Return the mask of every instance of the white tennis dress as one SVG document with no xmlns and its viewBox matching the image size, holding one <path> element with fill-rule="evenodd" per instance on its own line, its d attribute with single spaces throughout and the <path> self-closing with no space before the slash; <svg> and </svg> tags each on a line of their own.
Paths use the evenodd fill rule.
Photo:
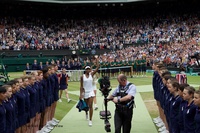
<svg viewBox="0 0 200 133">
<path fill-rule="evenodd" d="M 88 79 L 84 73 L 83 76 L 83 87 L 85 91 L 84 98 L 87 99 L 91 97 L 94 97 L 95 96 L 93 86 L 93 79 L 91 74 L 90 72 Z"/>
</svg>

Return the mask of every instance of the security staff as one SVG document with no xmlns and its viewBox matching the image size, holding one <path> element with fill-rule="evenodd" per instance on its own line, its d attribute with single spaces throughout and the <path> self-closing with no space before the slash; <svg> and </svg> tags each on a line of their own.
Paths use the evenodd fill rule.
<svg viewBox="0 0 200 133">
<path fill-rule="evenodd" d="M 124 74 L 120 74 L 117 79 L 119 83 L 118 87 L 116 88 L 112 94 L 112 95 L 109 96 L 108 99 L 113 99 L 112 101 L 115 103 L 116 107 L 114 118 L 115 129 L 115 133 L 121 133 L 121 126 L 123 130 L 123 133 L 130 133 L 131 128 L 131 124 L 133 112 L 134 103 L 134 99 L 136 92 L 136 86 L 128 81 L 127 82 L 127 78 Z"/>
</svg>

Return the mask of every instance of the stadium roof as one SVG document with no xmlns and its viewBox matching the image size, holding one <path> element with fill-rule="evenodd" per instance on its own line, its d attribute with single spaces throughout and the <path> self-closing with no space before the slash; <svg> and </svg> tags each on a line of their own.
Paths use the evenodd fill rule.
<svg viewBox="0 0 200 133">
<path fill-rule="evenodd" d="M 74 3 L 72 4 L 81 3 L 130 3 L 137 2 L 150 1 L 154 1 L 152 2 L 158 1 L 156 2 L 165 1 L 177 1 L 175 0 L 20 0 L 18 1 L 22 1 L 37 2 L 52 3 L 57 3 L 61 4 Z"/>
</svg>

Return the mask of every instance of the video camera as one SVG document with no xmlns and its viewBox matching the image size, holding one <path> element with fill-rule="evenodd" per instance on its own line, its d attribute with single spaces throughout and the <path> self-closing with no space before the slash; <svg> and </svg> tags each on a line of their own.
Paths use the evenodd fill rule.
<svg viewBox="0 0 200 133">
<path fill-rule="evenodd" d="M 105 111 L 100 111 L 100 119 L 103 119 L 104 120 L 105 128 L 106 132 L 111 132 L 111 128 L 110 128 L 111 126 L 109 122 L 110 117 L 111 119 L 111 115 L 110 111 L 107 110 L 107 103 L 108 101 L 107 96 L 108 96 L 110 91 L 111 91 L 110 85 L 110 81 L 108 76 L 101 76 L 103 77 L 98 80 L 98 81 L 100 85 L 100 90 L 102 93 L 104 97 Z"/>
<path fill-rule="evenodd" d="M 110 81 L 108 76 L 103 76 L 103 77 L 98 80 L 98 81 L 100 85 L 100 90 L 105 97 L 107 97 L 110 91 L 111 91 L 110 86 Z"/>
</svg>

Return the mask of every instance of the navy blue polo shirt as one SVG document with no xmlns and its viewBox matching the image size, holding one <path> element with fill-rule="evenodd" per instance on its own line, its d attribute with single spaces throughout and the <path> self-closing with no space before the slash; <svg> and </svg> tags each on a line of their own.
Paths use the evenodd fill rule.
<svg viewBox="0 0 200 133">
<path fill-rule="evenodd" d="M 23 91 L 25 95 L 25 111 L 27 116 L 25 121 L 28 123 L 30 122 L 30 95 L 28 91 L 28 87 L 24 88 L 26 89 L 23 88 Z"/>
<path fill-rule="evenodd" d="M 24 90 L 21 88 L 20 90 L 16 92 L 16 96 L 17 102 L 16 101 L 17 107 L 17 114 L 16 118 L 17 116 L 18 126 L 17 124 L 16 128 L 20 127 L 25 123 L 27 122 L 23 122 L 26 120 L 21 120 L 25 117 L 23 117 L 26 112 L 26 108 L 25 110 L 26 106 L 25 104 L 26 100 L 26 95 L 24 94 Z"/>
<path fill-rule="evenodd" d="M 5 133 L 6 129 L 6 110 L 4 106 L 4 104 L 0 104 L 0 126 L 1 124 L 0 129 L 0 133 Z"/>
<path fill-rule="evenodd" d="M 59 91 L 59 88 L 58 77 L 56 73 L 54 74 L 53 75 L 55 82 L 55 90 Z"/>
<path fill-rule="evenodd" d="M 41 85 L 43 89 L 42 88 L 43 92 L 43 96 L 46 101 L 47 99 L 47 81 L 48 80 L 44 79 L 41 81 Z"/>
<path fill-rule="evenodd" d="M 196 109 L 197 107 L 198 106 L 194 105 L 193 101 L 190 105 L 188 105 L 188 101 L 186 105 L 186 106 L 183 112 L 183 116 L 184 128 L 184 132 L 187 133 L 194 133 L 195 131 L 195 123 L 194 118 L 196 113 Z"/>
<path fill-rule="evenodd" d="M 18 111 L 17 98 L 16 93 L 13 93 L 11 99 L 10 97 L 11 104 L 15 107 L 13 108 L 14 110 L 13 116 L 14 126 L 13 124 L 14 130 L 16 129 L 18 125 L 18 121 L 17 117 Z"/>
<path fill-rule="evenodd" d="M 36 109 L 35 111 L 36 105 L 36 90 L 32 84 L 30 87 L 30 85 L 26 88 L 28 88 L 28 91 L 30 95 L 29 94 L 30 100 L 30 118 L 33 118 L 36 114 Z"/>
<path fill-rule="evenodd" d="M 52 96 L 54 94 L 55 88 L 55 79 L 53 74 L 51 74 L 50 77 L 50 81 L 52 89 Z"/>
<path fill-rule="evenodd" d="M 4 103 L 3 103 L 6 110 L 6 129 L 5 133 L 14 133 L 15 129 L 14 130 L 15 126 L 14 128 L 15 123 L 14 118 L 15 117 L 14 112 L 15 114 L 14 106 L 11 100 L 9 99 L 8 101 L 4 101 Z"/>
<path fill-rule="evenodd" d="M 169 128 L 170 129 L 171 128 L 170 115 L 170 105 L 172 101 L 173 97 L 173 96 L 170 92 L 167 97 L 167 99 L 165 105 L 165 113 L 167 121 Z"/>
<path fill-rule="evenodd" d="M 197 106 L 196 111 L 195 118 L 194 118 L 196 126 L 194 127 L 196 127 L 195 132 L 196 133 L 200 133 L 200 108 L 198 107 Z"/>
<path fill-rule="evenodd" d="M 180 130 L 179 123 L 178 125 L 179 117 L 179 112 L 180 104 L 182 100 L 182 99 L 178 94 L 176 97 L 172 97 L 172 99 L 170 103 L 170 111 L 168 112 L 170 112 L 169 116 L 170 114 L 170 118 L 169 120 L 170 124 L 168 125 L 170 125 L 169 129 L 171 133 L 178 133 Z"/>
<path fill-rule="evenodd" d="M 21 88 L 20 91 L 16 92 L 16 96 L 17 100 L 18 112 L 17 110 L 18 114 L 19 116 L 20 114 L 20 116 L 24 114 L 25 112 L 25 103 L 26 97 L 23 90 Z"/>
<path fill-rule="evenodd" d="M 39 97 L 39 101 L 40 105 L 39 103 L 40 107 L 39 113 L 43 112 L 45 108 L 46 103 L 45 105 L 46 102 L 44 94 L 43 84 L 44 86 L 43 82 L 45 81 L 43 80 L 38 83 Z"/>
<path fill-rule="evenodd" d="M 157 97 L 159 96 L 158 93 L 158 79 L 159 75 L 157 71 L 154 71 L 153 75 L 152 84 L 154 92 L 154 99 L 156 100 L 160 99 Z"/>
<path fill-rule="evenodd" d="M 52 88 L 51 84 L 52 86 L 51 81 L 50 75 L 47 80 L 47 90 L 48 88 L 47 92 L 48 96 L 51 96 L 52 94 L 52 90 L 53 86 Z"/>
<path fill-rule="evenodd" d="M 165 106 L 168 94 L 169 94 L 169 91 L 166 85 L 165 87 L 164 85 L 163 90 L 163 96 L 162 100 L 163 104 L 163 110 L 165 110 Z"/>
<path fill-rule="evenodd" d="M 170 110 L 170 103 L 172 99 L 172 94 L 171 93 L 167 93 L 167 92 L 166 90 L 165 98 L 164 111 L 165 114 L 167 119 L 169 120 L 170 112 L 169 114 Z M 169 91 L 168 90 L 168 92 L 169 92 Z"/>
<path fill-rule="evenodd" d="M 36 100 L 35 109 L 36 113 L 40 112 L 40 107 L 39 96 L 40 98 L 39 93 L 39 82 L 36 81 L 33 86 L 33 89 L 34 87 L 36 91 L 36 95 L 35 98 L 36 96 Z"/>
</svg>

